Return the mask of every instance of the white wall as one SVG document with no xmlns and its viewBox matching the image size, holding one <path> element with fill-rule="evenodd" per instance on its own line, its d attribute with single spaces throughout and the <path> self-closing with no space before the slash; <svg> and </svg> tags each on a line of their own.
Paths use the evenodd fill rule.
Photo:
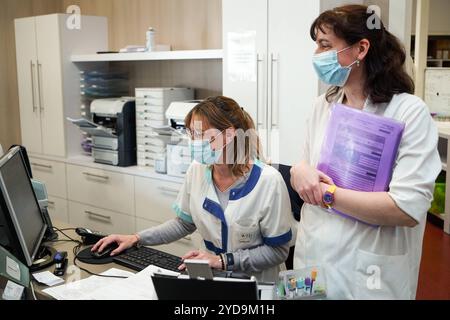
<svg viewBox="0 0 450 320">
<path fill-rule="evenodd" d="M 430 7 L 429 30 L 429 35 L 450 35 L 450 19 L 449 15 L 450 11 L 450 0 L 430 0 Z M 413 7 L 413 19 L 412 23 L 413 29 L 413 33 L 415 32 L 416 14 L 416 2 L 418 1 L 414 0 Z"/>
</svg>

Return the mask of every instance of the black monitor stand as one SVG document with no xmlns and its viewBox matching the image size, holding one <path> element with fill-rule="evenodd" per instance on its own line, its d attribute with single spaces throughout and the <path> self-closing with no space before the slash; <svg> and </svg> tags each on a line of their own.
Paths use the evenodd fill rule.
<svg viewBox="0 0 450 320">
<path fill-rule="evenodd" d="M 55 249 L 47 246 L 42 245 L 39 249 L 36 255 L 35 260 L 33 263 L 33 265 L 29 268 L 32 273 L 46 268 L 54 264 L 54 258 L 57 252 Z"/>
</svg>

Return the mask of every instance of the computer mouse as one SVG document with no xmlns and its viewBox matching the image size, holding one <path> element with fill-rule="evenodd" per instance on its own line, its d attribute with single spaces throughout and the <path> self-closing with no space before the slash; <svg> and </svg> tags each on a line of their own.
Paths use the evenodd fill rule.
<svg viewBox="0 0 450 320">
<path fill-rule="evenodd" d="M 92 252 L 92 256 L 97 259 L 106 258 L 110 256 L 111 252 L 117 248 L 118 248 L 118 244 L 115 242 L 113 242 L 105 247 L 102 252 L 96 251 L 97 252 Z"/>
</svg>

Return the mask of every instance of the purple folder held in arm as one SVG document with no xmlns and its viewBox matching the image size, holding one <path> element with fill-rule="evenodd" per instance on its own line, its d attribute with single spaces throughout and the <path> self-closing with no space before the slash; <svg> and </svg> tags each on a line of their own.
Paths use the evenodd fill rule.
<svg viewBox="0 0 450 320">
<path fill-rule="evenodd" d="M 318 169 L 332 178 L 337 187 L 364 192 L 377 192 L 388 191 L 394 165 L 405 124 L 395 120 L 359 110 L 340 104 L 334 104 L 331 114 L 321 152 Z M 332 209 L 336 213 L 351 219 L 356 219 L 336 210 Z"/>
</svg>

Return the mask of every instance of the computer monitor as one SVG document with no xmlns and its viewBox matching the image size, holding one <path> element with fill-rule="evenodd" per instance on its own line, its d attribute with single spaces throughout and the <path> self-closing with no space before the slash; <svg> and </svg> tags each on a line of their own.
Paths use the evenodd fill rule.
<svg viewBox="0 0 450 320">
<path fill-rule="evenodd" d="M 0 245 L 9 251 L 26 265 L 31 267 L 39 249 L 47 227 L 29 177 L 22 154 L 19 147 L 13 148 L 0 159 Z"/>
</svg>

